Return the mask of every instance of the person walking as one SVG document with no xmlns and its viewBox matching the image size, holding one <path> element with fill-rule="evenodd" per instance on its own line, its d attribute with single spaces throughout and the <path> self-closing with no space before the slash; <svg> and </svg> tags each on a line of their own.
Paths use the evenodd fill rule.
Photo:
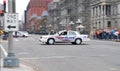
<svg viewBox="0 0 120 71">
<path fill-rule="evenodd" d="M 118 31 L 118 41 L 120 41 L 120 28 Z"/>
<path fill-rule="evenodd" d="M 3 33 L 2 29 L 0 29 L 0 36 L 3 35 L 4 31 Z"/>
</svg>

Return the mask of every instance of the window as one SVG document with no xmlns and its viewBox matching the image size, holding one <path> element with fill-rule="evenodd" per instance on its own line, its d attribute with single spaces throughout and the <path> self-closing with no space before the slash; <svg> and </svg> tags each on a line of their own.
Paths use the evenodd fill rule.
<svg viewBox="0 0 120 71">
<path fill-rule="evenodd" d="M 106 5 L 106 14 L 108 17 L 111 16 L 111 5 Z"/>
<path fill-rule="evenodd" d="M 67 35 L 67 31 L 63 32 L 59 35 Z"/>
<path fill-rule="evenodd" d="M 107 27 L 111 27 L 111 21 L 108 21 L 107 25 L 108 23 Z"/>
<path fill-rule="evenodd" d="M 77 34 L 73 31 L 71 31 L 70 30 L 69 35 L 75 35 Z"/>
</svg>

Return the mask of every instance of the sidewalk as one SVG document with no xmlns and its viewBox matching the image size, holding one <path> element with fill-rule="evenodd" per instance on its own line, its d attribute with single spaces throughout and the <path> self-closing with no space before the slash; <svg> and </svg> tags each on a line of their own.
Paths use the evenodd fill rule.
<svg viewBox="0 0 120 71">
<path fill-rule="evenodd" d="M 3 67 L 3 59 L 1 57 L 1 50 L 0 53 L 0 71 L 34 71 L 32 67 L 25 65 L 21 63 L 20 62 L 20 66 L 18 67 Z M 0 40 L 0 44 L 2 42 L 9 42 L 6 40 Z M 1 48 L 0 47 L 0 49 L 1 49 Z"/>
<path fill-rule="evenodd" d="M 33 71 L 33 69 L 27 66 L 21 64 L 20 67 L 16 68 L 4 68 L 2 67 L 0 71 Z"/>
<path fill-rule="evenodd" d="M 14 67 L 16 68 L 11 68 L 3 67 L 1 60 L 0 62 L 0 71 L 34 71 L 31 67 L 21 64 L 20 65 L 18 68 Z"/>
</svg>

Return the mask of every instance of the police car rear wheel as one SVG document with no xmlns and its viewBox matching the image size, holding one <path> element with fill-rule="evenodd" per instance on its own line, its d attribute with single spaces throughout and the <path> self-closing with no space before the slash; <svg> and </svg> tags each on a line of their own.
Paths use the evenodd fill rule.
<svg viewBox="0 0 120 71">
<path fill-rule="evenodd" d="M 25 35 L 22 36 L 25 37 Z"/>
<path fill-rule="evenodd" d="M 47 43 L 51 45 L 54 44 L 55 40 L 54 42 L 54 39 L 48 39 Z"/>
<path fill-rule="evenodd" d="M 77 45 L 82 43 L 82 40 L 80 39 L 76 39 L 75 41 L 75 45 L 76 43 Z"/>
</svg>

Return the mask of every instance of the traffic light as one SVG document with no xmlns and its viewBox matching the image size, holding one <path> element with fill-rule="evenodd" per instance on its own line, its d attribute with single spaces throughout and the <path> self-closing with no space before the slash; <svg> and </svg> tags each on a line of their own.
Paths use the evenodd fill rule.
<svg viewBox="0 0 120 71">
<path fill-rule="evenodd" d="M 0 10 L 0 16 L 3 16 L 4 15 L 3 10 Z"/>
<path fill-rule="evenodd" d="M 5 14 L 6 10 L 6 0 L 3 0 L 3 2 L 4 10 L 3 10 Z"/>
<path fill-rule="evenodd" d="M 0 10 L 0 16 L 4 16 L 4 14 L 6 11 L 6 0 L 3 0 L 3 10 Z"/>
</svg>

